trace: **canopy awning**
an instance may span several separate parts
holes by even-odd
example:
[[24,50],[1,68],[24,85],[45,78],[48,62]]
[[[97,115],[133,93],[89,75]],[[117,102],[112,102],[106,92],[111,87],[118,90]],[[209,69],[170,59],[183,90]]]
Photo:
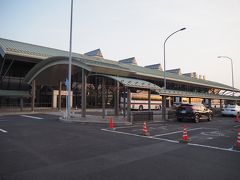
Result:
[[144,80],[131,78],[115,76],[99,74],[93,74],[93,75],[106,77],[115,80],[120,83],[124,86],[127,87],[143,89],[153,90],[157,91],[158,89],[158,91],[162,89],[161,87],[157,86],[157,85],[150,82]]

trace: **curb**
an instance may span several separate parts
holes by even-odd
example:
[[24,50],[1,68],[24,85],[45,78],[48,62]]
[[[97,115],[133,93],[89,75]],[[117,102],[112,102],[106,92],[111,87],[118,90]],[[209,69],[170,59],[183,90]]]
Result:
[[[92,120],[87,120],[73,119],[73,118],[69,120],[66,119],[62,117],[59,117],[59,121],[61,122],[68,123],[85,123],[100,124],[109,124],[109,122],[107,121],[101,121],[97,120],[91,121]],[[127,122],[115,122],[114,120],[114,124],[123,125],[131,125],[131,123]]]

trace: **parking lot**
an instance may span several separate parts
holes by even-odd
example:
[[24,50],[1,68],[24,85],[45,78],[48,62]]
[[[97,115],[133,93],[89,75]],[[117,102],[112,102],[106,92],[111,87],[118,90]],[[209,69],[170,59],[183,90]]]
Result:
[[[36,114],[32,115],[22,115],[0,116],[0,180],[19,179],[42,179],[46,180],[55,179],[114,179],[118,180],[123,179],[127,180],[134,179],[168,179],[238,179],[239,175],[240,151],[237,151],[232,148],[237,138],[237,130],[240,124],[235,122],[235,118],[231,117],[215,117],[212,122],[202,122],[198,123],[184,122],[165,122],[147,124],[148,131],[151,132],[149,136],[142,136],[143,124],[129,125],[114,124],[115,129],[110,129],[108,123],[66,123],[59,121],[57,116],[42,114]],[[186,144],[178,143],[183,134],[183,126],[187,126],[187,133],[192,142]]]
[[183,132],[184,127],[186,127],[188,137],[191,139],[189,145],[202,147],[222,150],[227,151],[234,151],[233,145],[236,143],[237,133],[237,129],[240,128],[240,124],[235,122],[235,117],[216,117],[214,121],[210,122],[205,122],[195,123],[184,121],[186,122],[178,122],[156,123],[149,123],[148,128],[149,136],[146,137],[142,136],[143,132],[143,125],[141,124],[125,127],[127,126],[118,127],[113,130],[105,129],[101,129],[104,131],[109,131],[109,132],[132,136],[141,136],[144,138],[150,138],[158,140],[171,142],[175,143],[179,143],[182,138]]

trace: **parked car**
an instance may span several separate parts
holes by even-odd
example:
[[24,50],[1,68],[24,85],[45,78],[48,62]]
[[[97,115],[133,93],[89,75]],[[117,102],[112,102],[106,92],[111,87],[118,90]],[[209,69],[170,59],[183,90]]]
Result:
[[176,116],[178,121],[182,121],[183,119],[192,120],[197,123],[201,120],[204,119],[208,119],[206,120],[211,121],[213,117],[213,111],[207,108],[202,104],[191,104],[187,103],[189,104],[182,104],[177,108],[176,112]]
[[225,105],[221,110],[222,115],[225,116],[235,116],[240,113],[240,105],[239,107],[236,103],[236,105],[232,105],[228,104],[229,105]]

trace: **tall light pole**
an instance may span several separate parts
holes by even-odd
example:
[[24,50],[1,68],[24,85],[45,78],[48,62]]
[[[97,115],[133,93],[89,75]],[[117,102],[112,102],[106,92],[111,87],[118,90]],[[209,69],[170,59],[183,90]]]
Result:
[[[177,33],[186,29],[187,28],[182,28],[172,33],[165,39],[164,44],[164,85],[163,89],[165,90],[167,89],[166,82],[166,65],[165,58],[166,60],[165,55],[166,43],[169,38],[173,35]],[[166,120],[166,97],[164,97],[163,100],[163,110],[162,114],[163,116],[163,120]]]
[[231,66],[232,80],[232,87],[233,95],[232,93],[233,97],[235,93],[234,90],[234,79],[233,66],[233,61],[230,57],[226,56],[218,56],[218,58],[222,58],[229,59],[231,62]]
[[168,36],[164,42],[164,89],[166,89],[166,69],[165,54],[165,49],[167,40],[173,35],[177,33],[186,29],[187,28],[183,28],[181,29],[180,29],[174,32]]
[[70,105],[71,100],[70,102],[71,98],[71,81],[72,65],[72,27],[73,11],[73,0],[71,0],[71,11],[70,26],[70,39],[69,54],[69,61],[68,76],[68,83],[67,87],[68,91],[68,97],[67,95],[68,100],[67,107],[67,111],[66,118],[69,119],[70,119],[70,111],[71,107],[70,109],[71,103]]

